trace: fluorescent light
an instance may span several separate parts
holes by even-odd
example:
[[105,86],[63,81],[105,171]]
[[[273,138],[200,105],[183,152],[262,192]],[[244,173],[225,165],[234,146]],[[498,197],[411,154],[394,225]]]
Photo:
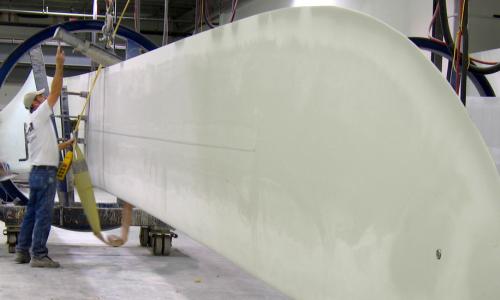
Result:
[[334,0],[294,0],[293,2],[293,6],[295,7],[304,6],[335,6],[338,1]]

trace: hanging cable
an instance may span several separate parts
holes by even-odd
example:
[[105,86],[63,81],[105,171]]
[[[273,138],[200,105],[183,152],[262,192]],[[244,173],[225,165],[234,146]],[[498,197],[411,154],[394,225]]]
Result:
[[462,0],[462,9],[460,25],[461,41],[462,54],[461,61],[461,73],[460,71],[461,77],[460,84],[461,88],[460,93],[460,98],[464,106],[466,105],[467,76],[468,69],[470,65],[469,55],[469,51],[468,20],[468,12],[469,0]]
[[116,25],[115,29],[113,33],[113,40],[115,37],[122,20],[126,10],[127,10],[128,6],[130,2],[130,0],[127,0],[126,4],[123,10],[122,11],[122,12]]
[[113,23],[113,19],[115,18],[115,14],[113,2],[115,0],[107,0],[105,2],[106,4],[106,8],[105,21],[101,31],[103,35],[99,40],[105,42],[105,48],[112,48],[114,45],[114,39],[112,35],[113,30],[114,32]]
[[195,22],[194,24],[195,26],[193,35],[194,34],[198,33],[198,15],[199,11],[198,6],[199,8],[199,1],[201,0],[196,0],[195,5],[195,16],[194,20]]
[[[217,26],[211,22],[211,18],[209,6],[209,0],[196,0],[195,9],[195,23],[194,34],[203,31],[203,22],[210,28],[214,28]],[[231,7],[229,22],[233,22],[235,18],[238,4],[238,0],[232,0]],[[218,8],[220,9],[221,4]]]
[[230,22],[233,22],[235,18],[237,9],[238,1],[239,0],[232,0],[232,12],[230,20]]
[[201,0],[203,1],[207,1],[207,3],[205,3],[204,10],[204,16],[205,22],[210,28],[214,28],[215,27],[211,21],[210,20],[210,13],[208,5],[208,0]]
[[[462,17],[460,17],[459,22],[459,28],[457,31],[453,50],[452,63],[452,69],[455,73],[455,81],[453,85],[454,89],[457,94],[459,93],[460,72],[459,68],[460,64],[460,55],[459,55],[461,51],[460,47],[461,45],[461,36],[462,32],[461,29],[461,25]],[[462,16],[463,8],[463,0],[461,0],[460,5],[460,10],[459,15]]]
[[199,0],[201,1],[200,12],[200,17],[199,15],[200,21],[200,31],[203,31],[203,23],[204,7],[203,9],[204,5],[204,1],[203,0]]
[[[441,44],[446,45],[446,44],[447,43],[442,40],[436,38],[431,35],[432,27],[435,26],[436,21],[437,17],[440,13],[440,9],[439,2],[438,2],[432,18],[428,28],[428,38],[431,40]],[[489,65],[493,65],[497,64],[497,62],[487,61],[479,59],[472,57],[470,57],[470,61],[476,62],[482,64]]]
[[[75,135],[78,131],[79,125],[87,107],[91,96],[92,95],[95,84],[101,72],[103,66],[100,64],[95,74],[90,88],[88,93],[82,110],[78,117],[76,124],[74,128],[74,133]],[[120,16],[116,26],[113,31],[112,38],[114,40],[126,10],[127,10],[130,0],[127,0],[126,4]],[[73,143],[74,148],[75,147],[77,143],[77,142],[76,138]]]
[[454,85],[452,82],[452,86],[453,86],[457,94],[458,92],[457,81],[458,75],[459,77],[458,70],[458,64],[459,66],[458,53],[459,49],[457,49],[457,46],[460,42],[460,36],[459,32],[457,32],[456,39],[454,39],[458,41],[453,49],[452,64],[452,71],[455,72],[455,81]]
[[436,38],[431,34],[432,30],[432,29],[435,25],[437,17],[440,12],[440,7],[438,2],[435,9],[430,23],[428,27],[428,38],[439,43],[444,44],[445,44],[443,41]]
[[[455,47],[455,44],[450,31],[447,12],[446,0],[438,0],[440,8],[440,14],[442,29],[446,44],[450,52],[454,52],[453,51]],[[482,74],[491,74],[500,71],[500,63],[497,62],[493,65],[489,67],[480,67],[471,63],[469,65],[469,70]],[[474,61],[473,59],[470,60]]]

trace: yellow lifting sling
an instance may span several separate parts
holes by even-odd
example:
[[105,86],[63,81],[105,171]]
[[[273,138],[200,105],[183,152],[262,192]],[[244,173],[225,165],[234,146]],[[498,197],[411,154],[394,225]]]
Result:
[[94,235],[106,244],[117,247],[122,245],[126,242],[128,235],[128,230],[131,223],[132,206],[130,204],[126,203],[122,211],[122,232],[121,237],[110,235],[107,240],[104,237],[101,232],[101,227],[95,197],[91,180],[87,165],[83,154],[79,146],[76,144],[73,164],[74,184],[79,196],[90,226]]
[[[122,211],[122,223],[121,234],[119,237],[115,235],[109,235],[107,240],[101,232],[100,220],[90,175],[88,171],[88,167],[83,154],[75,139],[73,146],[73,151],[68,151],[58,170],[57,178],[63,180],[69,168],[72,164],[74,177],[74,185],[77,190],[83,208],[88,220],[88,222],[95,236],[108,245],[116,247],[121,246],[127,241],[129,229],[131,223],[133,206],[125,202]],[[83,108],[79,116],[76,124],[74,130],[78,131],[80,121],[88,104],[96,82],[103,65],[99,65],[92,83]],[[124,14],[129,4],[130,0],[128,0],[123,10],[113,34],[113,40],[115,36]]]

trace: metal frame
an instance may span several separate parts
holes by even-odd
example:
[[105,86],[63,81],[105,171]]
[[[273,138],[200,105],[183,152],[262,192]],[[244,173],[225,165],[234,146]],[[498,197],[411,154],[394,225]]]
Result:
[[[151,247],[154,255],[169,255],[172,243],[172,239],[178,236],[173,232],[174,228],[158,219],[139,209],[133,209],[131,226],[140,226],[140,245],[146,247]],[[80,205],[75,205],[71,207],[64,207],[60,203],[56,203],[53,213],[52,225],[57,227],[75,231],[90,232],[91,229],[85,216],[83,209]],[[25,211],[25,206],[14,206],[0,205],[0,218],[5,224],[5,228],[3,234],[7,236],[8,252],[15,253],[15,247]],[[101,222],[102,230],[109,230],[121,227],[122,208],[116,203],[110,204],[99,204],[98,212]]]
[[[75,21],[54,25],[40,31],[26,40],[15,49],[5,60],[0,69],[0,87],[1,87],[19,59],[30,50],[42,42],[51,38],[54,34],[57,28],[61,27],[70,32],[83,31],[96,31],[100,32],[105,22],[94,20],[87,20],[85,21]],[[156,49],[157,47],[153,42],[143,35],[121,25],[117,31],[117,35],[127,39],[132,40],[140,45],[149,51]]]

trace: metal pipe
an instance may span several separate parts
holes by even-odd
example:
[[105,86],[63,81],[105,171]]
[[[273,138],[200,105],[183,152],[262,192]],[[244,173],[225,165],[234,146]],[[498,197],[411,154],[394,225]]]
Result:
[[63,41],[72,46],[77,51],[88,57],[97,63],[101,64],[104,66],[109,66],[121,62],[121,59],[113,54],[92,44],[87,41],[81,40],[72,34],[60,27],[55,30],[53,38],[57,40]]
[[[4,9],[0,8],[0,12],[7,13],[31,14],[34,15],[57,16],[69,17],[86,18],[93,18],[93,14],[70,13],[55,12],[35,11],[24,10],[8,9]],[[160,18],[151,18],[143,17],[145,18],[140,18],[140,20],[145,21],[155,21],[160,22],[164,20]],[[99,19],[103,19],[107,16],[103,15],[97,15],[98,20]],[[124,15],[123,19],[132,20],[134,20],[134,17],[125,17]],[[192,22],[190,21],[184,20],[183,22]]]
[[[8,38],[0,37],[0,44],[7,44],[16,45],[21,44],[26,40],[20,39]],[[60,42],[46,41],[41,44],[41,45],[54,46],[59,46],[59,45],[63,47],[67,46],[71,46],[70,45],[64,42],[58,43]],[[126,46],[122,44],[118,44],[120,45],[115,45],[115,49],[120,50],[125,50]]]
[[[439,17],[435,16],[436,17],[434,22],[435,22],[433,26],[432,27],[432,37],[433,37],[441,41],[443,37],[441,22]],[[438,69],[440,71],[442,71],[442,57],[433,53],[431,53],[431,60]],[[433,0],[433,14],[437,13],[437,9],[439,9],[439,5],[438,0]]]
[[463,15],[463,21],[461,25],[462,35],[462,43],[463,47],[461,61],[461,67],[460,98],[464,106],[466,105],[466,99],[467,95],[466,91],[467,83],[467,76],[469,60],[469,47],[468,24],[468,10],[469,2],[468,0],[464,0]]
[[134,3],[134,27],[135,31],[140,33],[140,8],[141,4],[140,0],[135,0]]
[[116,12],[114,14],[114,23],[118,22],[117,21],[117,4],[118,0],[115,0],[114,3],[114,10],[112,11]]
[[99,0],[94,0],[93,3],[93,10],[92,19],[97,20],[97,15],[98,15],[97,11],[98,7],[98,3],[96,2]]
[[168,27],[169,17],[168,19],[169,13],[169,9],[168,11],[169,5],[169,0],[165,0],[164,11],[164,21],[163,36],[162,45],[164,45],[168,44]]
[[[93,20],[97,20],[98,11],[98,5],[97,1],[99,0],[93,0],[93,9],[92,18]],[[97,36],[96,32],[92,32],[91,34],[92,42],[93,43],[95,44],[97,40]],[[94,69],[93,67],[92,69]],[[57,34],[57,31],[56,32]]]

